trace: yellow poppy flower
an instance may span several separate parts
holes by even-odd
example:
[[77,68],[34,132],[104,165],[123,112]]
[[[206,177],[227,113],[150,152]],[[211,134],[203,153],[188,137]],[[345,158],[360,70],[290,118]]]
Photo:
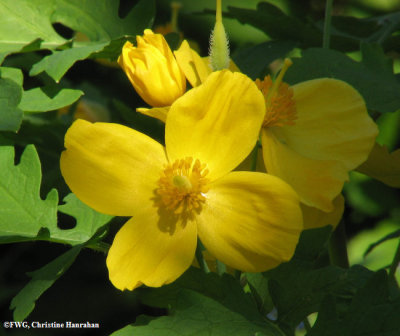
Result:
[[184,75],[177,63],[173,54],[162,34],[154,34],[150,29],[146,29],[143,36],[137,36],[137,47],[133,46],[128,40],[123,47],[121,55],[118,60],[118,62],[128,77],[137,92],[148,105],[155,107],[162,107],[169,106],[186,91],[186,80]]
[[[185,39],[181,44],[180,48],[176,51],[174,53],[177,62],[192,87],[196,87],[203,83],[206,79],[213,71],[210,62],[209,57],[202,57],[192,48]],[[140,108],[136,108],[137,112],[156,118],[165,123],[169,109],[169,106],[166,107]],[[229,66],[229,70],[236,72],[241,71],[231,59]]]
[[348,172],[356,168],[366,160],[373,146],[379,129],[369,116],[363,99],[357,91],[345,82],[336,79],[324,78],[306,81],[295,85],[291,87],[281,81],[284,71],[280,75],[274,84],[268,75],[263,81],[257,80],[256,84],[264,94],[266,101],[266,113],[261,134],[264,162],[268,173],[280,177],[291,185],[299,195],[302,203],[317,208],[326,212],[331,212],[334,208],[332,202],[342,189],[344,183],[348,178]]
[[131,290],[143,284],[154,287],[170,283],[180,276],[193,263],[198,235],[209,252],[230,267],[241,270],[255,272],[267,270],[292,257],[302,228],[302,216],[297,195],[290,186],[278,178],[264,173],[231,172],[248,154],[255,145],[264,114],[265,106],[263,97],[253,82],[243,74],[220,71],[211,74],[203,84],[189,91],[172,105],[167,117],[165,135],[166,148],[149,137],[127,127],[111,123],[91,123],[81,120],[76,121],[67,132],[65,139],[66,150],[61,155],[61,171],[69,187],[82,201],[98,211],[112,215],[133,216],[118,232],[109,251],[107,262],[110,279],[117,288]]

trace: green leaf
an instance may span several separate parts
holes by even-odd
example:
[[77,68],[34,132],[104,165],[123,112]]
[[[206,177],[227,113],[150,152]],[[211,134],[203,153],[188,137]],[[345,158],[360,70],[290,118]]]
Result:
[[55,48],[65,43],[65,39],[58,35],[51,25],[51,17],[54,10],[55,0],[21,0],[17,1],[11,0],[2,0],[0,3],[0,17],[4,18],[0,27],[0,63],[3,61],[4,57],[11,53],[20,51],[24,47],[40,39],[40,48]]
[[163,308],[174,307],[179,296],[179,292],[184,288],[194,291],[218,301],[229,309],[243,315],[250,320],[258,321],[262,321],[258,312],[256,305],[249,295],[247,295],[237,281],[231,276],[225,273],[222,277],[214,273],[205,273],[199,269],[192,267],[187,271],[176,281],[172,284],[158,289],[150,289],[145,291],[142,299],[147,305],[160,307]]
[[394,33],[399,30],[400,24],[400,12],[398,11],[396,12],[370,18],[364,20],[373,22],[377,29],[374,33],[369,36],[369,41],[372,42],[382,43],[383,42],[388,42],[387,44],[394,42],[395,36],[390,37]]
[[85,44],[81,43],[73,44],[72,48],[60,51],[54,51],[52,55],[47,56],[33,66],[30,72],[30,76],[34,76],[44,71],[57,82],[63,77],[66,72],[75,62],[79,60],[83,60],[90,56],[92,53],[100,51],[110,43],[107,42],[98,42],[94,43],[89,43]]
[[323,252],[327,250],[324,246],[331,229],[329,226],[325,228],[309,230],[304,231],[302,235],[294,256],[291,261],[285,263],[270,271],[263,273],[266,280],[268,280],[270,293],[278,313],[278,326],[288,334],[292,334],[297,326],[310,314],[319,310],[321,303],[327,296],[331,295],[337,299],[341,306],[347,306],[358,289],[363,286],[372,273],[365,268],[359,266],[355,266],[349,269],[344,269],[334,266],[324,266],[320,259],[324,259]]
[[[292,41],[297,41],[301,48],[318,47],[322,45],[323,28],[324,24],[322,20],[317,22],[311,21],[308,17],[296,16],[292,16],[285,13],[280,9],[272,4],[267,2],[259,2],[256,9],[239,8],[228,6],[228,11],[225,16],[237,19],[241,23],[250,25],[259,29],[275,40],[283,41],[287,40]],[[395,34],[398,30],[400,22],[400,13],[396,12],[385,15],[362,19],[346,16],[336,16],[332,17],[331,33],[331,45],[333,49],[344,51],[353,51],[358,50],[360,42],[384,44],[386,50],[397,50],[398,44],[398,38]]]
[[132,335],[189,335],[252,335],[258,333],[262,335],[284,335],[272,322],[258,312],[256,304],[249,295],[244,292],[238,281],[228,274],[221,276],[214,273],[205,273],[196,268],[190,268],[173,284],[153,289],[147,288],[142,291],[142,301],[147,305],[164,308],[168,308],[170,312],[169,316],[162,317],[155,319],[141,319],[134,324],[126,327],[114,333],[113,336]]
[[26,112],[45,112],[55,110],[70,105],[79,99],[83,94],[82,90],[67,89],[63,89],[58,87],[52,84],[51,86],[39,87],[23,92],[22,100],[19,105],[19,108]]
[[55,281],[64,274],[66,270],[70,267],[78,255],[82,248],[82,246],[76,246],[58,257],[48,264],[41,268],[29,274],[32,279],[30,281],[11,301],[10,309],[14,309],[14,313],[13,316],[15,321],[22,321],[31,313],[35,306],[36,301],[48,288],[52,286]]
[[6,78],[12,80],[20,86],[24,85],[23,84],[23,74],[21,70],[21,69],[9,67],[0,67],[0,77],[2,78]]
[[57,209],[58,197],[56,189],[51,190],[44,201],[40,197],[41,171],[40,162],[34,146],[28,145],[22,155],[20,162],[16,167],[14,163],[14,148],[6,146],[0,147],[0,170],[2,174],[0,180],[0,223],[0,243],[6,243],[33,240],[43,240],[75,245],[84,243],[91,239],[98,229],[105,225],[113,217],[99,213],[80,202],[72,193],[65,198],[66,204],[58,206],[60,211],[76,218],[77,224],[73,229],[60,229],[57,225]]
[[34,146],[31,145],[26,147],[17,166],[14,165],[14,148],[8,146],[0,147],[0,169],[1,173],[0,182],[0,243],[13,241],[17,237],[33,238],[37,236],[41,228],[51,228],[56,227],[57,219],[56,215],[57,209],[58,198],[56,190],[52,190],[47,196],[45,200],[40,199],[41,170],[38,156]]
[[240,50],[232,56],[234,61],[241,71],[250,77],[254,80],[257,78],[263,78],[268,72],[267,66],[276,59],[285,57],[296,45],[296,43],[291,41],[268,41],[255,46],[244,48]]
[[95,1],[69,0],[59,0],[55,11],[52,18],[55,22],[59,22],[78,32],[85,34],[91,42],[100,41],[110,41],[121,37],[125,35],[133,35],[142,34],[144,29],[152,25],[155,12],[155,4],[153,0],[140,0],[130,12],[122,18],[118,15],[118,1],[112,0]]
[[302,48],[303,47],[317,46],[322,44],[322,33],[314,26],[300,20],[299,18],[288,16],[277,7],[267,2],[259,2],[256,9],[247,9],[228,6],[228,12],[225,16],[235,18],[240,22],[244,24],[249,24],[259,29],[264,32],[273,39],[282,40],[299,41]]
[[[127,16],[121,19],[118,14],[118,2],[113,0],[106,0],[99,2],[75,0],[67,1],[57,1],[56,9],[52,16],[52,20],[59,22],[70,28],[87,36],[90,42],[77,42],[73,43],[71,49],[56,51],[51,55],[47,56],[32,67],[30,75],[36,75],[44,71],[57,82],[59,81],[66,72],[76,61],[85,59],[91,55],[95,57],[103,57],[106,55],[111,58],[115,58],[119,55],[125,36],[131,36],[142,34],[144,29],[151,25],[154,17],[155,9],[154,1],[142,0],[133,8]],[[100,52],[104,49],[108,49],[103,52]]]
[[268,283],[268,279],[261,273],[246,273],[246,279],[249,286],[254,299],[257,303],[258,309],[261,313],[266,314],[270,313],[273,309],[273,304],[272,299],[269,293]]
[[133,335],[142,336],[151,336],[155,335],[160,336],[180,335],[184,336],[189,335],[207,336],[210,335],[220,336],[230,335],[241,336],[256,335],[281,336],[285,335],[271,324],[273,323],[263,325],[254,323],[248,320],[240,314],[230,310],[218,302],[210,298],[190,290],[182,289],[176,299],[174,309],[176,310],[169,316],[162,317],[155,319],[142,318],[136,323],[139,325],[131,325],[113,333],[112,336],[129,336]]
[[23,114],[22,110],[18,108],[21,99],[22,93],[22,87],[13,81],[7,78],[0,78],[0,131],[18,131],[22,121]]
[[400,108],[400,85],[393,74],[392,66],[385,57],[381,48],[377,45],[362,44],[362,51],[363,59],[362,63],[354,61],[345,55],[337,51],[317,48],[310,49],[303,51],[302,58],[293,58],[293,65],[288,70],[284,80],[293,85],[300,82],[312,79],[326,77],[339,79],[348,83],[358,90],[365,100],[368,109],[382,113],[389,112],[394,112]]
[[377,335],[382,336],[394,336],[398,334],[400,327],[400,297],[398,287],[394,290],[389,287],[387,273],[383,270],[374,274],[366,283],[363,287],[358,290],[351,303],[347,311],[343,314],[338,313],[335,308],[335,301],[332,297],[328,297],[324,302],[315,324],[312,329],[308,334],[310,336],[334,336],[338,335],[349,336]]
[[329,266],[314,270],[297,270],[296,276],[293,277],[294,268],[288,266],[286,269],[283,267],[268,275],[270,292],[274,302],[278,311],[278,323],[283,330],[293,330],[310,314],[319,310],[321,303],[327,295],[332,295],[344,305],[348,304],[351,300],[357,289],[363,285],[370,276],[371,272],[360,266],[354,266],[350,269],[346,270],[333,266]]
[[[46,86],[34,88],[27,91],[22,91],[22,97],[17,109],[27,112],[43,112],[55,110],[73,103],[83,95],[83,91],[63,88],[52,84]],[[21,70],[17,68],[4,67],[0,67],[0,74],[2,78],[10,79],[22,87],[23,83],[23,74]]]
[[78,200],[75,195],[71,193],[63,199],[65,204],[59,206],[59,211],[65,214],[75,217],[77,223],[75,228],[66,230],[62,230],[54,226],[50,227],[48,240],[76,245],[68,251],[40,269],[31,273],[32,280],[15,296],[11,303],[10,309],[14,309],[14,320],[23,320],[28,316],[35,306],[35,301],[62,275],[70,267],[85,244],[90,244],[90,240],[94,238],[96,234],[101,236],[100,228],[110,221],[112,216],[101,214],[88,207]]
[[60,239],[72,245],[80,244],[86,242],[93,237],[96,232],[113,218],[113,216],[102,214],[92,209],[80,201],[75,195],[71,193],[64,198],[65,204],[59,206],[58,208],[60,212],[75,217],[77,223],[75,228],[66,230],[59,230],[51,236],[55,239]]
[[364,257],[368,255],[374,248],[387,241],[393,239],[399,238],[400,236],[400,229],[386,235],[386,236],[380,239],[374,243],[370,245],[364,253]]

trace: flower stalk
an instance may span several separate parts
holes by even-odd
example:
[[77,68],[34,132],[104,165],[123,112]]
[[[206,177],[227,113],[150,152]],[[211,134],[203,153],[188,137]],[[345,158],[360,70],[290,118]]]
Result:
[[330,45],[330,37],[331,23],[331,19],[332,15],[331,14],[332,10],[333,0],[328,0],[326,1],[325,14],[324,26],[323,37],[323,48],[329,49]]
[[336,229],[333,231],[329,241],[329,253],[331,264],[337,266],[344,268],[349,268],[349,264],[347,250],[346,237],[343,219],[338,225]]

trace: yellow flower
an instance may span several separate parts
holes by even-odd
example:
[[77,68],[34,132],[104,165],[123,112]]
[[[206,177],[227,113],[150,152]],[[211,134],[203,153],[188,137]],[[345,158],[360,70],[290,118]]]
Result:
[[[203,83],[206,79],[213,71],[211,66],[209,57],[200,57],[198,53],[192,48],[185,39],[178,50],[174,52],[178,64],[192,87],[196,87]],[[169,111],[169,107],[155,107],[150,109],[146,108],[137,108],[137,112],[156,118],[165,123]],[[240,71],[234,62],[231,59],[229,69],[234,72],[238,72]]]
[[[378,128],[369,116],[363,99],[357,91],[345,82],[336,79],[324,78],[306,81],[295,85],[291,87],[281,81],[284,71],[280,75],[274,84],[268,75],[263,81],[257,80],[256,84],[264,94],[266,101],[266,113],[261,134],[264,162],[268,173],[280,177],[291,185],[299,195],[302,203],[327,212],[333,211],[334,207],[332,202],[341,191],[344,183],[348,178],[348,172],[356,168],[367,159],[378,133]],[[286,68],[291,64],[285,64]]]
[[134,47],[131,42],[126,42],[122,49],[122,53],[118,60],[118,62],[128,77],[137,92],[148,105],[155,107],[162,107],[169,106],[186,91],[186,80],[175,59],[173,54],[164,38],[161,34],[154,34],[151,30],[146,29],[143,36],[137,36],[137,47]]
[[263,97],[253,82],[245,75],[224,70],[211,74],[203,84],[189,91],[172,105],[167,117],[165,133],[165,148],[157,142],[143,134],[124,126],[110,123],[91,123],[79,120],[72,125],[65,137],[65,150],[61,157],[61,170],[65,180],[73,192],[85,203],[100,212],[120,216],[133,216],[116,235],[107,258],[110,279],[117,288],[131,290],[143,284],[154,287],[170,283],[180,276],[193,263],[198,235],[207,250],[219,260],[233,268],[245,271],[257,272],[272,268],[292,257],[302,228],[302,217],[298,197],[291,187],[276,177],[260,172],[231,172],[248,154],[254,147],[264,115],[265,105]]

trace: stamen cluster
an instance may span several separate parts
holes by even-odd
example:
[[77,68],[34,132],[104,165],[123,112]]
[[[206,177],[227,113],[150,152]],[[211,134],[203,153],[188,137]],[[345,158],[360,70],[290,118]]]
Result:
[[172,163],[166,166],[158,182],[159,187],[157,192],[165,206],[176,214],[180,214],[195,209],[199,209],[206,199],[206,193],[209,189],[207,185],[210,181],[206,177],[209,171],[206,167],[206,164],[202,164],[197,158],[195,162],[191,156],[184,159],[179,159]]
[[266,112],[263,124],[263,127],[268,127],[290,125],[294,125],[297,118],[296,108],[293,96],[293,89],[288,84],[281,82],[277,88],[273,91],[273,83],[269,75],[267,75],[262,82],[257,78],[256,83],[257,87],[261,90],[266,100]]

